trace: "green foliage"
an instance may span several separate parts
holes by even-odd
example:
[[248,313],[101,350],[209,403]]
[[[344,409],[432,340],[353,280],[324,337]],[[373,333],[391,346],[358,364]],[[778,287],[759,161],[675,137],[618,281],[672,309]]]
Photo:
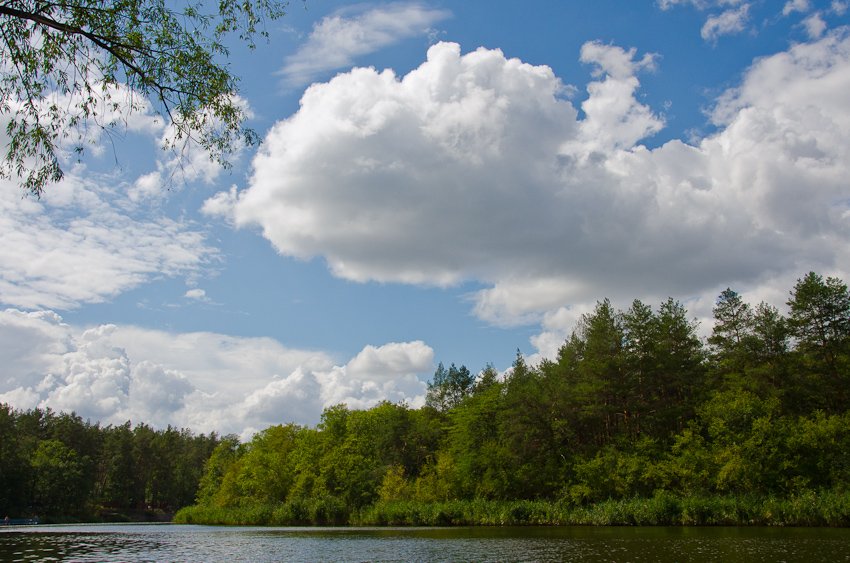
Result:
[[850,359],[848,355],[850,344],[850,294],[847,287],[841,280],[829,277],[825,279],[811,271],[803,278],[798,280],[788,302],[791,311],[789,322],[792,334],[796,338],[799,351],[805,354],[809,384],[824,401],[822,406],[834,411],[843,411],[847,402],[847,390],[850,383]]
[[456,408],[471,391],[475,378],[464,365],[458,369],[453,363],[447,371],[440,362],[433,378],[428,384],[428,392],[425,404],[440,411],[446,411]]
[[412,496],[415,501],[424,502],[446,501],[458,497],[462,492],[462,485],[460,481],[461,477],[454,460],[450,452],[439,452],[435,463],[427,463],[414,483]]
[[[498,497],[505,489],[504,445],[501,440],[500,417],[510,418],[505,412],[505,398],[503,394],[503,384],[494,382],[489,387],[478,392],[463,403],[463,407],[452,412],[448,429],[448,452],[444,452],[439,458],[445,468],[447,456],[450,453],[455,472],[454,485],[455,494],[461,497],[480,497],[489,498]],[[449,496],[435,494],[433,500]]]
[[217,436],[196,436],[187,430],[168,429],[156,430],[142,424],[132,429],[130,423],[102,428],[71,413],[54,413],[47,408],[18,412],[7,405],[0,405],[0,485],[0,511],[11,517],[39,516],[57,521],[92,520],[101,505],[109,511],[149,507],[178,509],[195,501],[205,463],[218,443]]
[[90,462],[89,458],[79,456],[76,451],[57,440],[48,440],[40,443],[35,452],[32,461],[32,467],[35,475],[34,484],[34,496],[35,504],[49,514],[69,513],[81,504],[86,492],[85,472]]
[[716,355],[720,363],[729,365],[731,369],[740,368],[745,359],[747,342],[751,334],[753,326],[753,313],[749,304],[743,301],[739,294],[728,288],[721,293],[713,310],[715,321],[711,336],[707,341],[714,346]]
[[342,500],[332,497],[322,497],[309,499],[297,499],[284,503],[265,504],[249,503],[236,507],[221,507],[210,505],[199,505],[182,508],[175,516],[174,522],[180,524],[197,524],[238,526],[242,525],[253,526],[296,526],[301,525],[324,526],[338,526],[348,524],[351,517],[351,512]]
[[666,456],[656,440],[644,438],[628,450],[607,446],[600,449],[595,456],[577,460],[573,469],[574,478],[572,483],[566,487],[563,493],[570,502],[580,504],[599,501],[611,498],[620,498],[637,495],[644,497],[652,495],[656,491],[663,490],[669,479],[666,466],[663,462]]
[[679,497],[665,491],[652,496],[605,500],[597,503],[577,506],[557,501],[504,501],[480,499],[425,503],[402,501],[375,504],[351,515],[349,523],[358,526],[417,526],[480,525],[489,526],[512,525],[589,525],[604,526],[627,525],[661,526],[680,525],[718,525],[733,526],[760,525],[783,526],[850,526],[850,493],[808,492],[783,498],[748,494],[737,496],[721,495]]
[[387,471],[378,490],[379,501],[383,503],[402,500],[408,500],[412,495],[411,488],[404,476],[404,470],[399,466],[394,466]]
[[18,428],[18,414],[8,405],[0,404],[0,510],[13,514],[22,507],[26,505],[31,461],[27,452],[31,442]]
[[[255,36],[269,37],[263,24],[283,16],[286,4],[270,0],[187,4],[181,9],[161,0],[78,0],[56,3],[39,0],[11,0],[0,5],[0,47],[4,64],[0,79],[0,113],[9,118],[6,132],[10,140],[0,176],[22,178],[25,190],[39,196],[47,183],[62,179],[60,156],[63,142],[70,142],[79,155],[101,130],[107,133],[134,114],[150,107],[166,118],[173,130],[163,148],[179,152],[190,149],[187,139],[209,152],[210,158],[228,167],[226,154],[240,138],[252,144],[258,140],[256,133],[242,125],[247,113],[238,96],[238,79],[221,59],[227,56],[226,37],[234,33],[252,49]],[[217,10],[206,10],[212,4]]]

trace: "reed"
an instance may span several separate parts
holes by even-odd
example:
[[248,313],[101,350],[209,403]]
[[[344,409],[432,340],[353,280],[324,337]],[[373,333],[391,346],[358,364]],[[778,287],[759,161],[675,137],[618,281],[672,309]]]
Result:
[[207,505],[197,505],[183,508],[175,515],[174,522],[180,524],[193,524],[239,526],[339,526],[348,524],[351,514],[349,510],[341,500],[333,497],[321,497],[323,498],[297,499],[285,503],[269,504],[249,504],[231,507],[223,507]]
[[299,499],[272,505],[249,505],[237,507],[193,506],[182,509],[175,517],[176,523],[217,525],[330,526],[514,526],[518,525],[671,526],[753,525],[776,526],[821,526],[850,527],[850,492],[821,492],[807,491],[790,497],[743,495],[679,497],[670,493],[662,492],[650,498],[611,499],[593,504],[577,505],[562,501],[538,500],[520,500],[512,501],[479,499],[424,502],[405,500],[377,503],[358,510],[351,510],[338,498]]

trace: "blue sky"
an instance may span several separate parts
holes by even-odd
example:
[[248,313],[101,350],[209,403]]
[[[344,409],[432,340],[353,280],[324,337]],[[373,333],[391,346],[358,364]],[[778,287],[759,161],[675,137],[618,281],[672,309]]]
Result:
[[231,172],[210,165],[196,149],[180,173],[158,147],[164,128],[151,112],[138,113],[111,140],[99,138],[80,163],[68,160],[67,177],[39,199],[23,198],[20,185],[3,180],[0,201],[0,360],[6,368],[0,399],[19,408],[50,406],[109,424],[129,420],[243,434],[285,421],[315,425],[323,407],[342,402],[359,409],[384,399],[419,406],[437,363],[509,369],[518,348],[533,362],[553,356],[579,317],[606,296],[623,309],[636,297],[654,305],[669,296],[684,302],[707,335],[714,298],[729,285],[754,303],[763,300],[782,307],[795,280],[810,270],[849,279],[850,175],[850,7],[846,1],[683,0],[509,3],[493,1],[357,3],[310,0],[292,3],[285,18],[267,24],[270,38],[253,52],[234,44],[230,58],[263,146],[238,149]]

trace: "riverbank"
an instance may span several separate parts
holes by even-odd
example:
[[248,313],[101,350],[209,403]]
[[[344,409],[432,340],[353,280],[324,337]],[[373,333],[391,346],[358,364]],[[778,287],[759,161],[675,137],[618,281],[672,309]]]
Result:
[[585,505],[574,505],[563,502],[539,500],[501,501],[478,499],[426,503],[407,501],[380,503],[357,510],[348,510],[341,501],[332,497],[271,504],[236,507],[191,506],[178,511],[174,522],[186,524],[273,526],[341,526],[513,526],[517,525],[674,526],[795,526],[850,527],[850,493],[806,492],[788,498],[749,496],[713,496],[680,498],[669,494],[661,494],[653,497],[611,500]]
[[86,507],[73,514],[50,514],[33,519],[21,520],[21,522],[29,522],[39,524],[86,524],[95,523],[99,524],[112,523],[150,523],[157,522],[161,523],[172,522],[175,516],[174,512],[166,511],[159,509],[119,509]]

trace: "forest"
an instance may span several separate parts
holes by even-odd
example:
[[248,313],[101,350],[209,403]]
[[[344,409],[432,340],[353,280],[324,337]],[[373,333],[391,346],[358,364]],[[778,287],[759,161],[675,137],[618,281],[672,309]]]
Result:
[[37,408],[20,412],[4,404],[0,406],[0,518],[38,518],[43,522],[118,521],[131,519],[155,520],[194,502],[207,462],[220,441],[216,434],[195,436],[191,431],[171,428],[156,430],[144,423],[132,427],[130,422],[117,426],[102,426],[81,419],[77,414],[55,413],[49,409]]
[[787,317],[769,303],[749,304],[729,288],[716,299],[712,335],[703,341],[683,305],[671,298],[654,307],[635,300],[626,311],[615,310],[607,299],[582,316],[555,358],[532,367],[518,351],[513,367],[501,375],[492,365],[473,375],[465,366],[437,366],[423,408],[383,402],[368,410],[352,410],[341,404],[326,409],[315,428],[288,423],[266,428],[244,444],[234,436],[195,437],[187,431],[155,431],[143,425],[100,428],[60,413],[0,410],[3,507],[48,506],[58,510],[85,502],[93,506],[164,503],[179,510],[175,521],[187,523],[296,525],[561,524],[754,524],[850,525],[850,415],[847,410],[850,357],[850,294],[843,281],[811,272],[797,281],[789,296]]

